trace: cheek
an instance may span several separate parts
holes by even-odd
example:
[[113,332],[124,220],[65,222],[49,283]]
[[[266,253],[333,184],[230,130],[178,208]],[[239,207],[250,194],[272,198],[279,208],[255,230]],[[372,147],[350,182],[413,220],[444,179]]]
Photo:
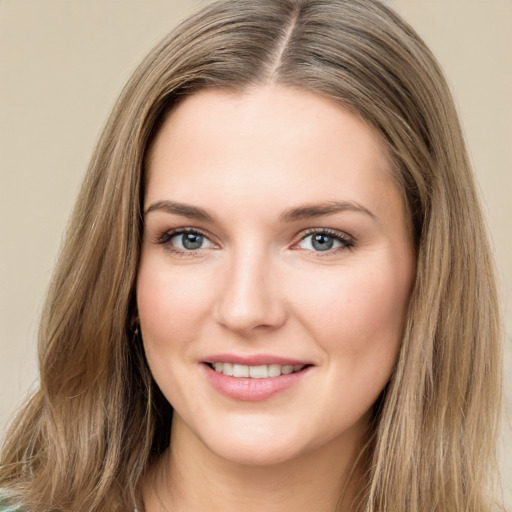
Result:
[[295,302],[296,309],[300,308],[302,321],[312,333],[326,353],[338,356],[340,361],[346,362],[348,366],[360,365],[360,370],[366,366],[370,372],[381,363],[385,367],[394,364],[402,336],[409,298],[411,277],[411,264],[399,265],[391,259],[382,258],[369,264],[362,264],[355,267],[340,268],[328,273],[324,279],[318,277],[295,292],[301,298]]
[[160,347],[167,350],[175,350],[178,344],[185,345],[197,335],[197,328],[201,324],[200,320],[207,314],[211,300],[211,283],[202,277],[200,272],[192,272],[192,267],[179,269],[173,268],[162,258],[157,255],[151,255],[141,260],[137,282],[137,305],[142,329],[146,345]]

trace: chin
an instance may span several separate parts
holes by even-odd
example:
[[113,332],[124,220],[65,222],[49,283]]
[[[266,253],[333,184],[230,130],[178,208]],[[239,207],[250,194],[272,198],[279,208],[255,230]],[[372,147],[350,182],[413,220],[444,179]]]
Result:
[[242,465],[251,466],[268,466],[281,464],[293,459],[299,455],[297,447],[284,446],[276,443],[272,444],[264,442],[259,443],[249,442],[235,442],[237,441],[215,446],[207,447],[218,456],[230,462]]
[[197,432],[199,438],[207,449],[219,457],[228,461],[244,465],[273,465],[282,463],[295,458],[307,448],[308,442],[291,429],[275,428],[270,421],[260,424],[243,421],[235,427],[232,425],[206,432]]
[[347,436],[341,435],[337,436],[332,432],[327,431],[313,436],[304,430],[296,432],[292,430],[283,431],[277,428],[272,432],[268,428],[258,432],[248,431],[245,436],[229,435],[210,436],[202,441],[205,447],[216,456],[228,462],[245,466],[277,466],[300,461],[309,465],[308,459],[312,460],[316,457],[331,459],[333,452],[356,455],[363,443],[363,432],[358,432],[359,435],[352,435],[356,432],[347,432]]

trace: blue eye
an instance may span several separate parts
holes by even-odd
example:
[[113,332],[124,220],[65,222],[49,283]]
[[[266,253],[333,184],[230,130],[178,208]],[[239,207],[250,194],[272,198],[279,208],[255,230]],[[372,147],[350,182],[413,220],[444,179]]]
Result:
[[335,242],[334,238],[324,234],[317,234],[311,235],[311,244],[313,248],[319,251],[323,251],[333,249]]
[[180,249],[195,250],[201,248],[205,239],[202,235],[195,233],[188,232],[190,233],[183,233],[172,237],[170,241],[175,246],[179,247]]
[[301,249],[303,249],[318,252],[323,252],[332,251],[341,248],[348,248],[352,246],[352,242],[338,233],[334,234],[328,231],[317,231],[304,236],[297,245]]
[[211,248],[216,246],[204,235],[197,231],[189,229],[181,229],[168,232],[158,239],[158,244],[165,245],[172,251],[178,253],[192,252],[198,250]]

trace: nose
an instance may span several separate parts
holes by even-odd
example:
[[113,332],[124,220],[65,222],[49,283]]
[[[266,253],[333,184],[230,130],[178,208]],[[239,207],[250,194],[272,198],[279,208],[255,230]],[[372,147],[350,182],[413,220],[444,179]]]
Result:
[[250,336],[258,332],[275,330],[284,324],[287,316],[286,309],[275,267],[270,258],[262,254],[257,254],[253,251],[248,250],[243,254],[235,255],[227,267],[224,282],[219,294],[216,309],[216,319],[219,324],[229,330],[245,336]]

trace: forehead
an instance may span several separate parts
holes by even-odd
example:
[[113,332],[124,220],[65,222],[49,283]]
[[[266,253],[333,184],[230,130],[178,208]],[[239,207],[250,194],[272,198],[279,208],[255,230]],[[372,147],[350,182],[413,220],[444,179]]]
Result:
[[[379,152],[383,160],[387,160],[387,153],[380,137],[373,128],[355,115],[332,100],[315,93],[294,87],[279,85],[268,85],[251,88],[240,92],[232,92],[215,89],[211,90],[205,89],[194,94],[180,99],[167,115],[150,149],[149,158],[153,157],[163,132],[180,144],[195,139],[195,143],[201,141],[200,148],[210,142],[215,143],[223,138],[236,136],[254,139],[254,143],[262,141],[254,136],[261,134],[262,129],[268,133],[268,149],[277,144],[283,149],[289,146],[285,143],[306,139],[317,144],[330,142],[326,134],[337,135],[348,144],[364,144]],[[294,147],[294,152],[306,151],[307,147]]]
[[170,195],[174,200],[189,201],[192,196],[199,200],[207,200],[214,192],[229,197],[244,197],[248,200],[264,191],[268,201],[285,207],[294,205],[286,203],[319,200],[339,200],[340,193],[344,199],[358,201],[376,201],[380,195],[398,194],[390,176],[389,158],[380,139],[370,127],[357,117],[332,101],[314,93],[294,88],[272,85],[253,89],[243,93],[231,93],[215,90],[201,91],[180,102],[168,115],[157,134],[149,153],[146,201],[156,201]]

